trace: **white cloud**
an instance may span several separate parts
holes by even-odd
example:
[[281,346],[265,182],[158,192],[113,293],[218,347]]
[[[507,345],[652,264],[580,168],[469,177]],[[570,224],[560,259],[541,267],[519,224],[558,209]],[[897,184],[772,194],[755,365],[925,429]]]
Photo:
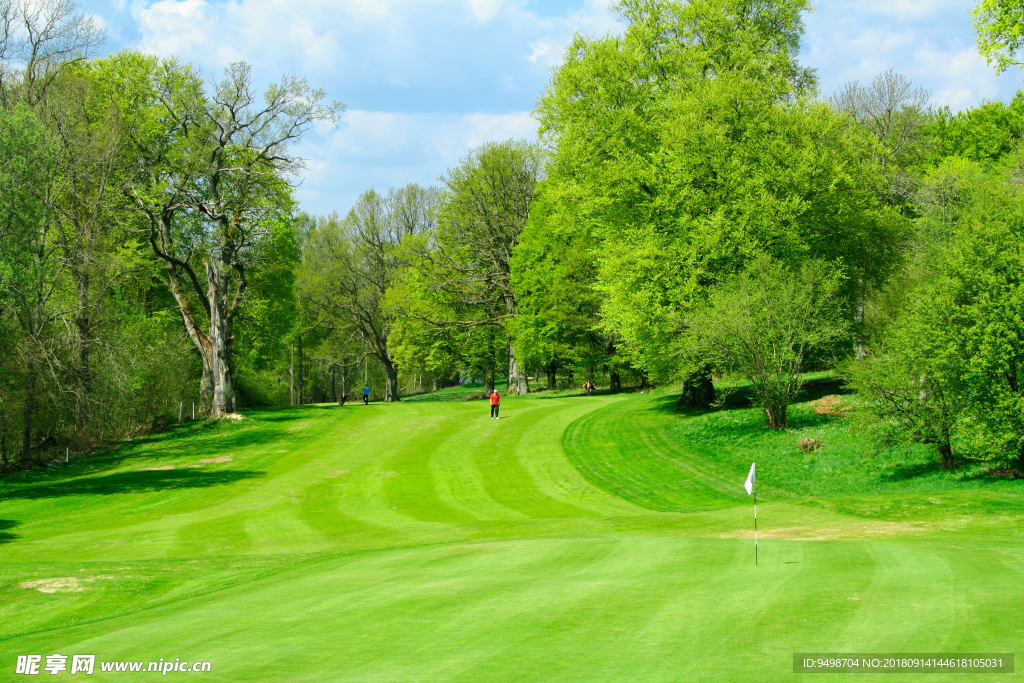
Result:
[[190,51],[192,47],[207,41],[210,31],[210,27],[206,20],[206,11],[209,7],[204,0],[159,0],[148,7],[138,10],[138,17],[144,37],[140,47],[144,50],[163,55],[179,54]]
[[503,0],[470,0],[469,3],[471,10],[479,22],[487,22],[496,16],[501,9],[503,4]]
[[536,139],[537,122],[526,112],[495,114],[480,113],[458,114],[418,114],[353,110],[345,113],[337,129],[319,129],[308,136],[297,151],[308,160],[305,180],[298,194],[306,210],[317,213],[344,212],[353,204],[358,195],[371,187],[380,190],[415,182],[425,185],[435,185],[445,170],[458,164],[468,151],[487,142],[511,139]]
[[938,90],[932,93],[933,101],[942,105],[948,105],[955,110],[978,104],[982,100],[998,97],[998,84],[990,69],[974,47],[957,50],[939,50],[927,44],[918,48],[914,54],[915,71],[925,80],[942,83]]
[[933,104],[950,106],[957,109],[976,104],[986,98],[1010,98],[1020,86],[1019,75],[997,76],[973,48],[975,37],[968,13],[975,0],[835,0],[823,4],[805,20],[808,28],[804,57],[806,63],[818,69],[824,94],[832,92],[850,80],[869,81],[881,72],[891,67],[931,91]]
[[539,63],[547,63],[551,61],[551,58],[555,56],[557,47],[552,41],[546,40],[541,40],[530,44],[532,52],[528,59],[535,64]]
[[962,9],[964,4],[961,0],[859,0],[858,9],[862,12],[868,12],[890,16],[900,20],[919,19],[933,17],[942,13]]

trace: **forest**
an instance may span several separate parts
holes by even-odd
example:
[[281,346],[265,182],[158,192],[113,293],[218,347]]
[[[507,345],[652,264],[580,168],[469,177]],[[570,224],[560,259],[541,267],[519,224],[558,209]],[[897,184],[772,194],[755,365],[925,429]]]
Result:
[[[467,382],[511,396],[578,388],[589,379],[605,392],[676,388],[681,410],[715,410],[726,398],[720,378],[740,379],[764,414],[766,429],[783,429],[805,372],[827,369],[855,393],[855,425],[880,447],[924,443],[944,469],[981,461],[994,467],[1024,470],[1024,93],[954,112],[893,69],[827,94],[799,59],[806,0],[618,0],[621,35],[576,36],[536,102],[537,139],[493,142],[472,150],[431,187],[367,188],[354,205],[326,217],[304,214],[294,196],[304,168],[294,146],[314,124],[337,124],[346,107],[298,74],[264,86],[244,62],[210,75],[183,61],[130,51],[100,56],[104,32],[69,0],[0,1],[0,468],[27,469],[185,420],[229,418],[243,408],[337,401],[368,386],[381,402]],[[1000,71],[1015,66],[1024,10],[1009,0],[983,0],[973,12],[980,50]]]

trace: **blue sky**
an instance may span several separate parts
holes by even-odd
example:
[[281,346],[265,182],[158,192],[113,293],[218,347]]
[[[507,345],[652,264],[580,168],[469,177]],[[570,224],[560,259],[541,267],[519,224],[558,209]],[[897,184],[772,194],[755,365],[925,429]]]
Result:
[[[285,72],[301,73],[349,108],[338,127],[313,130],[299,148],[308,165],[298,194],[304,209],[313,213],[346,212],[361,191],[414,183],[431,184],[471,148],[490,140],[534,136],[536,125],[529,113],[573,33],[601,34],[621,29],[604,0],[173,0],[85,0],[82,8],[100,18],[108,32],[107,49],[137,48],[166,56],[179,55],[212,76],[232,60],[248,60],[261,80],[271,81]],[[973,2],[960,0],[831,0],[808,15],[802,60],[819,71],[822,92],[830,93],[851,79],[866,81],[891,66],[932,92],[933,103],[961,109],[988,99],[1010,99],[1021,84],[1021,71],[997,77],[973,49],[974,35],[967,13]]]

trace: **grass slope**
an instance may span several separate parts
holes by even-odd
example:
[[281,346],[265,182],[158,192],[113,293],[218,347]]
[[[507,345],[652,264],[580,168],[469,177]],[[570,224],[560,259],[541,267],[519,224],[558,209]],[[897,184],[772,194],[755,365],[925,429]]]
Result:
[[[751,409],[680,417],[664,395],[505,399],[502,421],[488,420],[486,404],[449,390],[445,400],[256,411],[239,423],[185,426],[84,463],[0,483],[0,680],[12,680],[17,654],[95,654],[100,661],[175,659],[213,661],[212,673],[169,675],[221,681],[790,681],[792,652],[1013,652],[1024,642],[1024,556],[1020,482],[992,483],[932,473],[892,475],[885,467],[851,463],[843,424],[800,405],[793,411],[797,432],[765,434]],[[752,456],[758,458],[762,486],[760,567],[752,566],[749,499],[739,489]],[[827,443],[812,462],[794,450],[795,438],[810,429]],[[958,675],[929,674],[925,681],[959,681]],[[131,674],[97,673],[95,677],[131,680]],[[994,674],[984,680],[1018,680],[1020,675]],[[818,675],[815,680],[848,680],[840,675]]]

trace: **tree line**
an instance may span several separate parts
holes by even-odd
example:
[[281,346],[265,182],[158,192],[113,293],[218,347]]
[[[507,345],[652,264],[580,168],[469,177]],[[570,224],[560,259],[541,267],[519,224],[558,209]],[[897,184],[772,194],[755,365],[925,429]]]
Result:
[[[80,448],[190,415],[220,417],[240,407],[336,400],[367,383],[384,402],[470,380],[515,395],[596,381],[613,393],[626,386],[679,385],[681,406],[709,409],[722,401],[712,380],[727,372],[747,377],[769,428],[784,429],[804,371],[837,367],[857,392],[859,418],[879,444],[924,443],[947,468],[969,458],[1024,464],[1023,388],[1017,382],[1024,330],[1020,210],[1024,95],[958,112],[929,106],[930,95],[893,70],[825,97],[799,55],[804,0],[622,0],[614,5],[625,27],[621,35],[576,36],[536,104],[539,139],[488,143],[472,151],[433,186],[367,190],[344,215],[312,216],[299,212],[293,192],[301,165],[291,146],[315,121],[335,122],[344,107],[294,75],[259,91],[247,64],[234,64],[218,78],[204,79],[192,65],[133,52],[94,57],[102,34],[69,3],[55,0],[34,5],[0,4],[7,28],[0,50],[0,450],[4,466],[33,464],[61,447]],[[1014,62],[1018,10],[1007,0],[985,0],[974,11],[981,49],[1002,68]]]

